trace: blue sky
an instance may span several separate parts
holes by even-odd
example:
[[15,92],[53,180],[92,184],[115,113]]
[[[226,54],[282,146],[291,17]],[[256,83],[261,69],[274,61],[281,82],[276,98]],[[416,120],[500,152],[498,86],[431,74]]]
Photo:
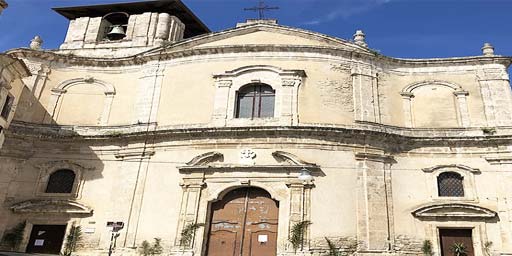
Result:
[[[367,42],[371,48],[378,50],[383,54],[394,57],[417,58],[480,55],[483,42],[491,42],[496,47],[496,54],[505,55],[512,55],[512,30],[509,25],[511,17],[512,1],[508,0],[337,0],[266,0],[267,5],[280,6],[280,10],[268,12],[267,16],[278,19],[280,24],[311,30],[346,39],[350,39],[356,29],[363,29],[367,36]],[[51,7],[69,6],[121,2],[126,2],[130,0],[8,0],[9,6],[0,17],[0,51],[21,47],[27,47],[32,36],[39,35],[45,40],[43,47],[50,49],[57,48],[64,39],[67,27],[67,20],[51,10]],[[257,4],[257,0],[182,0],[213,32],[233,27],[237,22],[256,17],[257,13],[244,11],[243,7],[250,7]]]

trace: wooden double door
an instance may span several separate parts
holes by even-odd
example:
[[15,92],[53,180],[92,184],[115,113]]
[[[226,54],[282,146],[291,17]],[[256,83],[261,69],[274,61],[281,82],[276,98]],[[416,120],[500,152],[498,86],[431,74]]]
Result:
[[26,252],[31,253],[60,254],[61,247],[62,247],[66,229],[66,225],[33,225],[31,233],[27,247]]
[[275,256],[277,253],[277,235],[279,207],[277,202],[271,198],[270,194],[262,189],[251,187],[247,187],[234,190],[225,195],[223,199],[212,204],[212,214],[210,223],[207,256]]
[[455,247],[463,247],[465,252],[466,253],[460,256],[474,256],[474,251],[472,237],[472,229],[440,229],[439,232],[441,244],[441,256],[457,256],[454,251]]

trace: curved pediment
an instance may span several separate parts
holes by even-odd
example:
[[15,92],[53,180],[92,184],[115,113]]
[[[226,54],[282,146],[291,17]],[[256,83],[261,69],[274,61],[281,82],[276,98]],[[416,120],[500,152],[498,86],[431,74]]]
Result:
[[291,165],[304,166],[308,166],[314,167],[318,166],[314,163],[308,162],[291,153],[286,152],[282,151],[276,151],[272,153],[272,156],[278,161],[287,163]]
[[34,199],[32,200],[25,201],[14,204],[10,207],[13,212],[18,213],[56,213],[79,214],[93,214],[93,209],[89,207],[75,201],[68,200],[52,199]]
[[224,156],[223,155],[222,153],[216,152],[208,152],[203,154],[202,154],[195,157],[193,159],[186,163],[187,166],[202,166],[213,162],[222,161]]
[[290,27],[274,24],[256,23],[205,35],[196,37],[176,44],[169,48],[171,50],[208,47],[230,46],[243,45],[284,45],[328,47],[343,48],[348,51],[371,52],[366,48],[355,44],[349,41],[326,35],[316,32]]
[[479,206],[467,204],[459,203],[444,203],[442,204],[437,204],[425,206],[419,208],[412,212],[415,217],[422,218],[441,218],[443,217],[448,218],[452,217],[465,218],[493,218],[497,217],[497,213],[489,209]]

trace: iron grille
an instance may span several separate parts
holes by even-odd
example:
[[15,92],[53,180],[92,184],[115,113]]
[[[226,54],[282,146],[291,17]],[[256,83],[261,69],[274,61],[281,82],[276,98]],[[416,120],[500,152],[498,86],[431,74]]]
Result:
[[445,173],[441,173],[438,177],[438,193],[440,197],[464,197],[463,177],[457,173],[453,172],[443,172]]
[[46,189],[46,193],[71,193],[73,189],[73,186],[75,178],[75,174],[72,170],[68,170],[65,169],[56,171],[50,175],[47,185]]

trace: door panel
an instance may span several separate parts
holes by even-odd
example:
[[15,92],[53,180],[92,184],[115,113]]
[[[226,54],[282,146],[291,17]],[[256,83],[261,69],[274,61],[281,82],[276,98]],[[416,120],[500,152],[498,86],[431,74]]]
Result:
[[257,188],[243,188],[230,191],[222,200],[212,204],[212,213],[208,246],[208,256],[275,256],[277,248],[278,204],[270,196],[267,191]]
[[66,225],[33,225],[28,245],[26,251],[30,253],[40,253],[55,254],[59,254],[62,246],[66,228]]
[[455,243],[463,243],[466,247],[467,254],[464,256],[474,256],[474,252],[472,238],[472,229],[439,229],[442,252],[440,256],[454,256],[452,248]]

